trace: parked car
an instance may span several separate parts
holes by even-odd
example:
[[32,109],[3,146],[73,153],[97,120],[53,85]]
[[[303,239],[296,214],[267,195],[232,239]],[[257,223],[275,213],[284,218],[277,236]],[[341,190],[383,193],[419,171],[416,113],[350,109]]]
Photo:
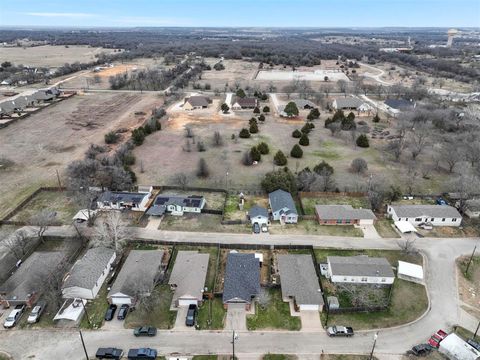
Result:
[[411,347],[413,348],[406,353],[410,355],[421,356],[425,356],[429,354],[432,351],[433,347],[429,344],[420,344],[413,347]]
[[338,326],[327,327],[327,334],[331,337],[338,337],[342,336],[346,337],[350,337],[354,335],[354,332],[352,327]]
[[435,348],[439,348],[440,343],[448,334],[444,331],[440,329],[436,333],[432,335],[428,342],[431,346]]
[[145,326],[143,327],[138,327],[134,329],[134,335],[138,337],[141,336],[155,336],[157,332],[157,330],[155,327]]
[[258,223],[254,223],[253,226],[253,231],[255,234],[259,234],[260,232],[260,227]]
[[412,195],[404,195],[403,198],[405,200],[413,200],[414,198],[414,196]]
[[4,328],[11,328],[15,326],[18,322],[22,315],[25,310],[25,305],[17,305],[10,313],[4,322]]
[[418,225],[421,228],[425,230],[431,230],[433,229],[433,225],[432,224],[427,222],[428,223],[422,223]]
[[196,322],[197,310],[197,306],[194,304],[190,304],[188,308],[186,319],[186,326],[194,326]]
[[128,353],[128,359],[133,360],[152,359],[156,359],[157,355],[157,350],[149,348],[141,348],[137,349],[130,349]]
[[96,353],[96,358],[99,359],[113,359],[118,360],[122,358],[123,354],[123,350],[116,348],[110,347],[108,348],[99,348]]
[[469,339],[468,338],[467,343],[473,347],[478,351],[480,351],[480,343],[475,341],[471,339]]
[[268,226],[266,224],[262,224],[261,229],[262,232],[268,232]]
[[31,324],[38,322],[42,313],[43,313],[45,306],[45,304],[41,303],[39,303],[34,307],[28,317],[27,322]]
[[440,197],[436,199],[436,204],[439,205],[448,205],[447,201],[444,198]]
[[117,319],[120,320],[124,320],[128,313],[129,309],[129,305],[127,304],[122,304],[117,315]]
[[105,321],[111,321],[113,318],[117,308],[117,305],[113,304],[110,304],[106,312],[105,317],[104,316]]

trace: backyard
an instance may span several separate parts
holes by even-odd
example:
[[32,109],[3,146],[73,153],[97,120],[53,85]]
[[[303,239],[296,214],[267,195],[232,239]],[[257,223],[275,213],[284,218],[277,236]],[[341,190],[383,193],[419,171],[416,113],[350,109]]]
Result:
[[269,226],[269,232],[272,234],[283,234],[300,235],[304,234],[319,235],[334,236],[357,237],[363,237],[363,233],[361,229],[356,228],[352,225],[322,225],[318,224],[317,220],[301,220],[296,224],[292,224],[280,225],[279,223],[275,223]]
[[301,321],[299,317],[291,317],[289,305],[287,302],[283,302],[280,289],[267,289],[270,299],[267,306],[263,306],[256,304],[255,315],[247,315],[247,326],[248,330],[262,330],[281,329],[293,331],[300,330],[301,326]]
[[109,305],[107,299],[108,289],[107,291],[108,285],[106,281],[99,291],[96,298],[88,301],[85,307],[87,315],[83,315],[80,325],[82,328],[91,329],[97,329],[101,327],[103,323],[104,319],[105,313]]
[[239,205],[240,199],[238,195],[232,195],[230,194],[227,199],[224,216],[226,220],[246,220],[246,214],[250,208],[256,205],[266,208],[268,208],[269,205],[267,196],[255,195],[245,195],[244,199],[244,203],[243,210],[239,210]]

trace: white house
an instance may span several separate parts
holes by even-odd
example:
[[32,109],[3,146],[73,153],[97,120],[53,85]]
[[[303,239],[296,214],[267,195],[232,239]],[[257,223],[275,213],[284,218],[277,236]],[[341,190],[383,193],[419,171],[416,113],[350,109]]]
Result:
[[278,221],[282,223],[298,223],[298,213],[296,209],[294,201],[290,193],[280,189],[269,193],[269,203],[272,213],[273,220]]
[[99,291],[110,271],[111,266],[115,260],[116,256],[114,250],[102,247],[88,249],[82,258],[77,261],[66,275],[63,282],[62,291],[62,297],[67,298],[94,299],[97,295]]
[[480,351],[477,350],[472,346],[455,334],[452,333],[447,336],[440,342],[439,351],[441,353],[448,357],[451,360],[480,360]]
[[107,210],[118,210],[129,209],[133,211],[141,211],[143,212],[147,210],[147,207],[146,207],[151,195],[152,187],[149,192],[123,192],[105,191],[98,197],[97,201],[97,205],[98,209]]
[[327,277],[334,283],[345,283],[368,284],[393,284],[395,277],[394,273],[390,264],[385,258],[375,258],[364,255],[360,255],[358,256],[348,256],[344,257],[338,256],[331,256],[327,257],[327,262],[328,268]]
[[387,212],[389,215],[395,222],[400,221],[407,221],[416,226],[423,223],[430,223],[434,226],[460,226],[462,221],[462,217],[456,208],[446,205],[387,205]]
[[[209,260],[209,254],[205,253],[199,253],[195,251],[178,251],[173,269],[169,279],[169,284],[172,290],[174,290],[173,301],[177,307],[186,306],[193,304],[198,306],[202,303],[205,281],[207,273]],[[209,289],[208,290],[213,291],[213,289]]]
[[108,300],[111,304],[115,304],[119,305],[123,304],[134,305],[140,296],[150,296],[151,293],[158,280],[160,275],[163,270],[162,263],[164,252],[159,250],[131,250],[108,294]]
[[248,216],[253,226],[256,222],[259,226],[265,225],[268,225],[269,219],[268,213],[267,209],[259,206],[253,206],[248,212]]
[[183,216],[184,213],[200,213],[206,204],[206,199],[202,196],[192,195],[187,197],[183,196],[175,195],[164,195],[162,194],[157,196],[153,204],[154,205],[147,210],[147,215],[158,216],[164,215],[165,213],[169,213],[176,216]]

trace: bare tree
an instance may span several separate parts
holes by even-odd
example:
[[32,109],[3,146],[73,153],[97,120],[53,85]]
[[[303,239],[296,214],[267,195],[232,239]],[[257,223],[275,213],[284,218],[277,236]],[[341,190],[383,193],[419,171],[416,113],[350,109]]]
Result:
[[122,219],[122,215],[120,211],[109,211],[103,219],[98,223],[96,225],[94,229],[94,235],[92,243],[94,247],[105,247],[114,249],[117,255],[121,254],[126,243],[127,237],[127,230],[123,220]]
[[419,125],[412,128],[409,138],[408,146],[410,150],[413,161],[418,157],[428,144],[428,142],[431,130],[425,125]]
[[176,173],[172,178],[172,180],[174,184],[177,184],[182,187],[183,191],[185,189],[190,181],[190,179],[188,175],[184,173]]
[[320,188],[320,191],[329,191],[334,190],[336,183],[332,172],[325,168],[322,168],[318,174],[318,184]]
[[330,123],[327,127],[330,131],[332,136],[334,136],[334,137],[340,133],[341,131],[341,125],[337,122],[332,122],[334,123]]
[[415,246],[415,239],[404,239],[406,240],[401,240],[397,241],[397,244],[404,253],[409,254],[414,254],[418,252]]
[[261,309],[266,309],[269,305],[271,301],[271,297],[269,292],[265,289],[263,287],[260,291],[260,292],[256,298],[259,306],[260,306]]
[[30,218],[29,223],[32,225],[37,227],[37,235],[39,239],[43,242],[44,240],[43,236],[48,227],[55,223],[56,213],[46,209],[44,209],[39,212],[35,214]]
[[365,173],[368,169],[367,161],[362,158],[357,158],[353,160],[350,167],[351,171],[357,174],[361,174]]
[[459,171],[459,176],[449,182],[447,186],[452,192],[456,192],[460,195],[456,207],[462,212],[466,210],[466,200],[473,198],[474,194],[478,194],[480,187],[480,177],[475,174],[469,173],[468,169],[462,169],[462,171]]
[[213,137],[213,144],[214,146],[219,147],[223,145],[223,139],[219,131],[215,131]]
[[346,96],[347,90],[347,82],[344,80],[338,80],[337,83],[337,87],[339,91],[339,92],[344,93],[345,97]]
[[193,138],[194,136],[194,134],[193,130],[190,126],[186,126],[185,129],[185,136],[188,138]]
[[0,245],[5,248],[11,253],[12,253],[17,260],[21,260],[27,253],[28,249],[31,245],[32,240],[28,236],[27,232],[23,229],[20,229],[15,232],[3,240]]
[[444,161],[447,164],[449,173],[452,173],[457,163],[461,162],[464,157],[461,150],[459,148],[459,144],[458,144],[454,142],[446,142],[448,143],[444,143],[441,150],[441,154]]

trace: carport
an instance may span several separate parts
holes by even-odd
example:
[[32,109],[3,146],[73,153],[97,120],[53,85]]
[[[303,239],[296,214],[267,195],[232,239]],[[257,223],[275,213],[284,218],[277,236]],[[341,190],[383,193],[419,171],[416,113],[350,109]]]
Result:
[[416,233],[417,231],[416,229],[410,222],[406,221],[395,221],[394,224],[395,226],[402,234],[407,233]]

